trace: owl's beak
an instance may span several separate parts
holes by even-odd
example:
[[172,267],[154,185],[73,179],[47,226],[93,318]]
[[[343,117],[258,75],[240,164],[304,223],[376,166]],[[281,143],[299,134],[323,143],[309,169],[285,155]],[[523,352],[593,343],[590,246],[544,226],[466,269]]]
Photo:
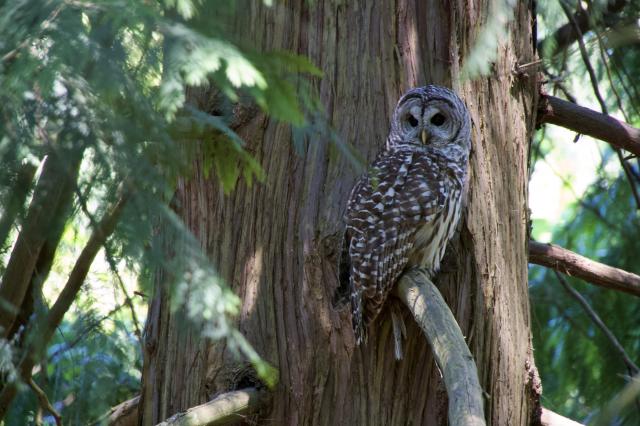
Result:
[[421,137],[422,143],[426,145],[428,140],[428,134],[426,130],[424,128],[421,133]]

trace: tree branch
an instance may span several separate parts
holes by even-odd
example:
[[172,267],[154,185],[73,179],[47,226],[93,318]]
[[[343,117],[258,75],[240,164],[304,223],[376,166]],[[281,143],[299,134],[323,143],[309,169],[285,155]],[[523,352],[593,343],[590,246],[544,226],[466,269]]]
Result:
[[31,376],[27,381],[29,386],[36,395],[39,402],[42,408],[49,412],[54,418],[57,426],[62,426],[62,422],[60,414],[58,413],[50,402],[47,396],[43,390],[35,383]]
[[[579,39],[581,35],[591,29],[592,19],[589,13],[583,10],[579,10],[572,16],[579,29],[579,33],[575,28],[574,24],[571,21],[557,29],[552,35],[539,42],[537,49],[543,56],[548,46],[554,46],[551,51],[549,57],[552,57],[564,50],[570,45]],[[608,2],[606,10],[603,14],[603,21],[611,20],[616,17],[616,14],[622,10],[626,3],[626,0],[613,0]]]
[[244,419],[245,416],[254,412],[264,405],[266,395],[265,391],[259,390],[255,388],[247,388],[240,390],[234,391],[223,394],[204,404],[189,409],[183,413],[178,413],[165,421],[158,424],[157,426],[213,426],[224,425],[237,422]]
[[72,349],[79,343],[85,341],[86,337],[105,320],[109,318],[125,306],[124,304],[120,304],[105,315],[100,318],[93,321],[82,328],[74,339],[70,341],[64,340],[64,345],[60,345],[56,350],[47,356],[47,363],[55,362],[56,358],[57,358],[67,351]]
[[[105,417],[107,417],[107,424],[110,426],[137,426],[139,423],[139,407],[140,395],[123,402],[111,408],[111,409]],[[104,418],[100,418],[98,422],[99,423],[103,422]]]
[[597,313],[593,309],[582,295],[571,286],[567,282],[558,271],[554,271],[555,274],[563,288],[575,299],[580,303],[586,313],[595,325],[599,327],[606,337],[618,352],[630,373],[633,376],[637,375],[640,371],[633,361],[630,358],[623,347],[612,332],[604,323]]
[[555,245],[529,241],[529,262],[551,268],[558,271],[571,276],[575,276],[596,285],[611,289],[625,292],[636,296],[640,296],[640,276],[629,272],[594,261]]
[[[139,321],[132,300],[127,291],[126,287],[117,267],[109,242],[105,240],[103,247],[105,251],[105,256],[112,272],[115,277],[119,287],[125,298],[125,303],[129,309],[135,330],[135,334],[140,343],[142,340],[142,334]],[[97,221],[89,211],[85,197],[77,187],[76,189],[76,193],[82,210],[85,215],[90,221],[93,226],[97,226]]]
[[111,209],[102,219],[95,228],[89,240],[79,256],[62,291],[47,315],[46,327],[43,334],[44,342],[48,342],[73,302],[85,279],[91,265],[98,252],[106,240],[113,232],[119,220],[125,205],[128,200],[128,193],[122,195]]
[[[125,192],[111,209],[107,212],[93,232],[78,258],[63,289],[45,318],[34,320],[34,329],[27,335],[28,343],[18,369],[23,380],[27,380],[31,375],[32,368],[44,348],[50,340],[65,314],[73,302],[85,279],[91,265],[95,257],[107,238],[113,233],[128,199],[129,193]],[[17,383],[5,383],[0,395],[0,420],[4,417],[17,391]]]
[[[582,39],[582,33],[577,23],[573,18],[567,6],[561,1],[560,4],[564,11],[567,17],[574,27],[579,36],[578,41],[581,57],[586,68],[589,76],[594,94],[600,105],[602,114],[609,115],[608,108],[599,88],[598,79],[594,69],[590,62],[589,55]],[[614,150],[625,173],[638,209],[640,209],[640,195],[637,190],[636,183],[629,166],[626,162],[620,148],[614,146]],[[579,1],[576,6],[582,11],[582,7]]]
[[52,242],[49,250],[54,250],[67,218],[67,213],[71,206],[73,192],[71,188],[75,185],[82,157],[82,150],[62,150],[58,152],[50,152],[45,161],[21,230],[14,245],[0,283],[0,336],[8,337],[30,286],[40,253],[47,242]]
[[583,426],[582,424],[574,421],[558,414],[543,407],[540,421],[542,426]]
[[482,392],[479,382],[476,366],[459,327],[453,315],[438,290],[428,277],[425,272],[418,269],[413,269],[404,274],[401,278],[396,288],[396,294],[409,309],[418,324],[423,331],[434,354],[436,361],[442,372],[449,399],[449,424],[453,426],[464,425],[485,425]]
[[626,123],[615,118],[549,95],[541,94],[538,115],[538,124],[548,123],[557,125],[604,141],[618,148],[624,149],[640,158],[640,129],[633,127]]

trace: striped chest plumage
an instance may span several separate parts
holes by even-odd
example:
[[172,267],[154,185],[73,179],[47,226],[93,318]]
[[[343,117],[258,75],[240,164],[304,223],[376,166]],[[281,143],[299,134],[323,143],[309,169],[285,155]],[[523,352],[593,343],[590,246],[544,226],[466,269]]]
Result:
[[454,187],[451,191],[442,211],[436,214],[431,221],[426,222],[416,231],[414,242],[414,246],[411,256],[408,261],[407,267],[412,267],[416,266],[425,269],[432,277],[440,268],[440,263],[445,253],[448,242],[453,235],[460,217],[461,195],[461,188]]

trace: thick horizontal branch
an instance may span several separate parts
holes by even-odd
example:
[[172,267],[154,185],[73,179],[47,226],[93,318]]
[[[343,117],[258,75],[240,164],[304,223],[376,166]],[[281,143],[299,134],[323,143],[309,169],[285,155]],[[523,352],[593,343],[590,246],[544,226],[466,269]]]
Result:
[[529,244],[529,262],[551,268],[568,275],[577,277],[594,284],[607,288],[625,292],[636,296],[640,296],[640,276],[629,272],[594,261],[558,246],[551,244],[546,244],[530,241]]
[[640,129],[634,127],[613,117],[549,95],[541,95],[538,116],[538,123],[549,123],[564,127],[579,133],[599,139],[640,157]]
[[247,415],[260,409],[263,405],[266,397],[265,392],[254,388],[247,388],[245,389],[229,392],[221,395],[209,402],[189,409],[186,412],[177,414],[163,422],[156,426],[214,426],[223,425],[240,421]]
[[437,363],[442,373],[449,400],[448,409],[449,424],[453,426],[463,425],[468,426],[485,425],[482,392],[479,382],[475,363],[456,320],[437,288],[430,280],[424,271],[413,269],[402,276],[396,288],[396,294],[409,309],[418,324],[423,331],[432,350]]

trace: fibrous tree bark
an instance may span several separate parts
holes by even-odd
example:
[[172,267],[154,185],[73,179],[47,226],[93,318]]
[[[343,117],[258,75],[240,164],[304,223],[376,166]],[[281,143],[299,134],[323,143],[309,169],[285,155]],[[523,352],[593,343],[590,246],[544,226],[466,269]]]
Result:
[[[497,43],[498,55],[491,74],[475,81],[460,81],[460,69],[489,13],[489,1],[310,2],[295,0],[268,7],[258,2],[242,7],[231,25],[253,45],[265,50],[286,50],[309,57],[325,74],[315,83],[333,129],[370,162],[385,141],[391,113],[400,94],[411,87],[431,83],[453,87],[468,104],[474,123],[468,204],[458,235],[447,251],[444,268],[435,280],[457,319],[478,366],[480,382],[487,395],[484,410],[491,424],[529,425],[533,418],[538,396],[531,350],[527,273],[527,151],[535,123],[537,87],[532,77],[512,72],[516,65],[535,61],[532,30],[532,11],[526,2],[516,2],[508,36]],[[201,163],[195,164],[196,175],[180,182],[176,196],[177,210],[200,241],[222,275],[244,302],[237,325],[264,359],[279,369],[279,382],[263,412],[255,420],[269,424],[391,424],[446,424],[448,398],[425,338],[406,310],[402,311],[407,328],[403,360],[395,361],[391,321],[388,309],[375,321],[367,344],[355,347],[349,311],[335,311],[330,304],[337,282],[337,259],[343,228],[342,216],[349,192],[359,175],[345,156],[339,155],[327,139],[308,140],[301,154],[293,148],[291,127],[259,113],[245,117],[237,130],[266,171],[266,182],[249,187],[242,181],[231,194],[225,196],[214,176],[206,178]],[[251,378],[238,373],[243,367],[222,342],[207,342],[172,314],[166,291],[158,290],[152,301],[146,332],[146,351],[141,408],[144,424],[154,424],[190,407],[212,400],[216,394],[248,386]],[[204,89],[190,93],[191,101],[205,107],[208,93]]]

